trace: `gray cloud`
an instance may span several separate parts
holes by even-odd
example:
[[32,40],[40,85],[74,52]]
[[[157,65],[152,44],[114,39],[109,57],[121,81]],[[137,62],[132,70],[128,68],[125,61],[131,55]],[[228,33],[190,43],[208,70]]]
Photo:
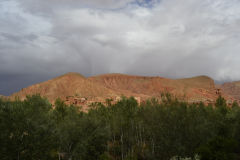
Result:
[[146,75],[156,75],[175,78],[189,77],[199,75],[207,75],[219,81],[232,80],[239,80],[240,58],[239,52],[240,48],[240,0],[187,0],[183,1],[173,0],[95,0],[67,0],[9,0],[0,2],[0,93],[10,94],[6,90],[12,85],[16,90],[10,88],[11,92],[37,82],[68,72],[79,72],[87,76],[104,73],[115,72]]

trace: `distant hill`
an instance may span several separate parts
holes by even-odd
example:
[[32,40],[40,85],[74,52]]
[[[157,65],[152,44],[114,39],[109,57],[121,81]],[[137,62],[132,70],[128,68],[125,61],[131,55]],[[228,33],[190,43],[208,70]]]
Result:
[[47,81],[27,87],[16,93],[10,96],[11,99],[18,97],[22,100],[26,98],[27,95],[31,95],[39,93],[40,95],[48,98],[52,104],[57,98],[61,98],[69,104],[73,104],[84,105],[89,104],[93,102],[105,102],[106,99],[113,99],[115,102],[121,95],[128,96],[134,96],[140,102],[144,101],[149,98],[153,97],[160,98],[162,93],[170,93],[180,99],[185,100],[189,102],[198,102],[202,101],[208,103],[213,103],[220,94],[221,94],[228,99],[232,100],[231,96],[240,99],[240,88],[237,83],[233,85],[225,84],[222,86],[218,87],[214,84],[214,80],[209,77],[205,76],[200,76],[191,78],[179,79],[171,79],[160,77],[153,77],[139,76],[120,74],[107,74],[95,76],[87,78],[78,73],[68,73],[63,75]]
[[215,100],[218,95],[216,95],[216,90],[214,82],[212,79],[206,76],[202,76],[190,78],[173,80],[174,79],[169,79],[161,77],[155,77],[135,76],[120,74],[108,74],[104,75],[101,75],[88,78],[90,81],[95,82],[115,91],[125,94],[135,94],[135,95],[139,94],[144,95],[147,97],[160,97],[162,93],[168,92],[180,98],[184,98],[190,101],[198,101],[202,100],[204,101],[208,99]]
[[68,96],[78,96],[83,97],[92,98],[100,96],[104,98],[107,97],[111,96],[115,96],[115,93],[108,89],[103,86],[97,84],[88,80],[80,74],[76,73],[68,73],[66,74],[58,77],[48,81],[33,85],[23,89],[20,91],[11,95],[11,98],[18,97],[22,100],[25,99],[26,95],[40,94],[40,95],[48,98],[50,102],[54,102],[57,98],[65,99]]
[[220,86],[223,92],[228,95],[234,98],[235,99],[240,100],[240,81],[234,81],[236,82],[232,82],[224,83],[224,84]]

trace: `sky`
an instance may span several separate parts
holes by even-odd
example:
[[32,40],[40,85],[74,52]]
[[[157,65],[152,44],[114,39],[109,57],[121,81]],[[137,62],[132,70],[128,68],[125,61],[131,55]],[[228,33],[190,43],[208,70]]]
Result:
[[219,82],[240,80],[240,0],[235,0],[0,0],[0,94],[8,95],[30,85],[44,81],[68,72],[78,72],[87,77],[94,75],[106,73],[120,73],[150,76],[158,76],[170,78],[182,78],[200,75],[207,75]]

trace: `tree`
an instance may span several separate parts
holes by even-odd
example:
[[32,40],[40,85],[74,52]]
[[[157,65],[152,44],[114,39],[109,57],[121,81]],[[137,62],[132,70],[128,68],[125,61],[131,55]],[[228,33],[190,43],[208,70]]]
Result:
[[47,100],[42,98],[38,95],[28,96],[23,102],[19,101],[11,102],[7,102],[1,105],[0,117],[1,139],[1,143],[5,146],[0,148],[0,155],[2,159],[54,159],[54,139],[51,120],[49,118],[47,114],[51,107]]

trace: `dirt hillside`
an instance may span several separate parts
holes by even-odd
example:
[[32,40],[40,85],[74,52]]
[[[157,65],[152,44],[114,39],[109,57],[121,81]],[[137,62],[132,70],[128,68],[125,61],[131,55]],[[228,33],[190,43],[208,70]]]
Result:
[[39,94],[38,93],[43,96],[48,98],[50,102],[54,102],[57,98],[65,99],[68,96],[77,96],[89,98],[101,96],[102,97],[114,96],[116,94],[109,89],[108,89],[103,86],[96,84],[93,82],[89,81],[84,77],[80,74],[76,73],[68,73],[66,74],[58,77],[48,81],[33,85],[23,89],[20,91],[12,95],[11,98],[18,97],[23,100],[27,95]]
[[[149,98],[154,97],[158,98],[162,96],[160,95],[167,92],[170,93],[178,98],[191,102],[199,102],[201,101],[209,103],[213,103],[220,94],[224,95],[228,98],[231,96],[235,96],[236,98],[240,98],[240,85],[234,84],[234,88],[233,86],[228,84],[224,85],[219,89],[214,85],[214,80],[206,76],[200,76],[191,78],[179,79],[169,79],[161,77],[154,77],[138,76],[119,74],[107,74],[95,76],[87,78],[78,73],[68,73],[58,77],[44,82],[27,87],[16,93],[10,96],[10,98],[19,97],[22,101],[27,95],[31,95],[39,93],[41,95],[48,98],[52,104],[58,97],[64,100],[69,104],[73,104],[84,105],[89,104],[93,102],[104,102],[107,98],[111,98],[115,101],[117,101],[121,95],[128,96],[133,96],[140,102],[144,101]],[[222,94],[221,88],[229,94]]]
[[215,100],[218,95],[216,95],[216,90],[214,82],[211,78],[205,76],[201,76],[192,78],[174,80],[161,77],[153,77],[135,76],[119,74],[107,74],[105,75],[101,75],[88,78],[90,81],[95,82],[115,91],[120,92],[124,94],[140,94],[145,95],[151,97],[160,97],[162,93],[167,92],[177,96],[179,98],[185,98],[186,100],[193,101],[207,100],[208,99]]
[[228,95],[238,100],[240,100],[240,81],[238,81],[234,82],[224,83],[224,84],[220,86],[223,92]]

